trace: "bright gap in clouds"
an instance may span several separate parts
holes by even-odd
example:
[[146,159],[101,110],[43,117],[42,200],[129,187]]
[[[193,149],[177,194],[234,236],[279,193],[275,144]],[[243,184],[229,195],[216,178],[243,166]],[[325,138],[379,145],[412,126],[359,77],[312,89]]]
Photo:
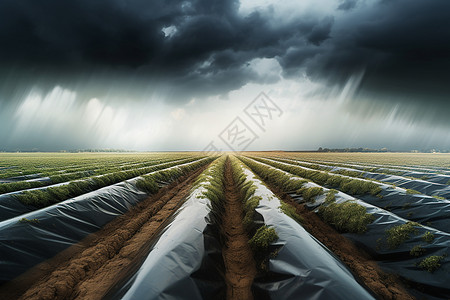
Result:
[[66,145],[75,145],[79,144],[91,148],[109,148],[136,149],[145,150],[152,145],[148,142],[156,139],[164,129],[164,116],[166,108],[160,103],[153,101],[147,104],[136,102],[119,102],[93,98],[87,101],[79,101],[76,92],[57,86],[46,94],[33,89],[25,98],[15,111],[14,118],[15,128],[10,136],[13,142],[26,147],[26,140],[33,140],[38,136],[42,141],[49,140],[59,141],[62,148]]
[[[224,95],[202,98],[193,98],[180,103],[175,103],[154,97],[132,101],[125,101],[97,98],[81,101],[77,92],[57,86],[47,93],[36,90],[30,91],[14,112],[14,131],[9,136],[6,144],[14,144],[16,148],[45,150],[92,148],[102,149],[111,148],[118,149],[163,151],[168,150],[202,150],[212,140],[220,141],[217,137],[235,117],[241,117],[252,127],[251,121],[245,119],[244,108],[261,92],[265,92],[284,112],[282,116],[269,124],[264,132],[253,127],[259,137],[247,150],[314,150],[320,147],[365,147],[380,148],[385,146],[396,151],[417,148],[417,140],[421,142],[422,147],[440,145],[444,148],[450,144],[450,133],[444,129],[398,117],[405,110],[398,106],[377,107],[374,101],[347,101],[356,98],[358,87],[364,75],[362,71],[352,75],[342,89],[328,88],[305,78],[297,79],[284,79],[280,77],[281,69],[276,59],[254,59],[247,66],[260,74],[261,83],[251,83]],[[227,146],[222,143],[216,146],[227,151]]]

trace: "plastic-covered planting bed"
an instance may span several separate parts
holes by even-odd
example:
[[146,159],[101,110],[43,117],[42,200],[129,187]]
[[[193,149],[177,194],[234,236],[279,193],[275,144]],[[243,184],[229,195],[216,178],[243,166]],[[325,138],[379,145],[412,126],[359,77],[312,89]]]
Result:
[[419,167],[395,166],[378,165],[370,164],[364,165],[353,163],[341,163],[326,161],[308,161],[314,163],[318,163],[330,165],[343,166],[363,170],[375,168],[377,172],[384,173],[382,172],[391,173],[393,172],[403,176],[411,177],[419,179],[426,177],[426,180],[430,182],[442,184],[447,184],[450,180],[450,170],[443,168],[434,168],[436,169]]
[[[95,175],[98,177],[105,176],[109,174],[122,171],[125,172],[135,170],[142,170],[147,167],[171,161],[175,161],[178,159],[155,159],[142,163],[125,165],[103,166],[100,170],[95,166],[87,166],[80,168],[76,168],[76,171],[67,169],[63,170],[54,171],[50,173],[46,172],[37,174],[10,178],[2,180],[0,179],[0,190],[0,194],[5,194],[14,192],[50,187],[53,185],[63,183],[69,183],[76,180],[82,180]],[[35,179],[30,179],[24,180],[30,176]],[[187,157],[181,159],[186,159]]]
[[[23,203],[17,199],[17,194],[18,195],[24,191],[18,191],[0,195],[0,222],[5,220],[19,216],[36,210],[37,208],[32,205],[27,205]],[[165,168],[167,166],[172,166],[175,164],[181,164],[186,161],[195,161],[191,158],[187,158],[185,159],[179,159],[172,161],[166,162],[148,167],[149,168],[157,168],[156,170]],[[50,188],[68,185],[73,182],[89,182],[93,183],[92,178],[87,179],[70,181],[43,187],[30,189],[25,191],[44,190]],[[108,174],[96,176],[100,178]]]
[[[116,217],[123,214],[139,202],[147,198],[148,194],[136,188],[136,182],[142,177],[136,177],[59,203],[48,207],[0,222],[0,283],[11,280],[35,265],[54,256],[61,251],[76,243],[88,235],[96,231]],[[171,170],[187,171],[190,165],[196,164],[198,166],[211,162],[211,158],[204,158],[197,161],[175,166],[150,173],[157,174]]]
[[[204,195],[212,177],[208,175],[193,188],[189,196],[185,202],[173,216],[168,225],[162,230],[161,234],[149,243],[153,243],[148,254],[132,274],[122,280],[106,297],[110,299],[220,299],[224,298],[226,288],[223,276],[224,268],[221,253],[221,246],[215,235],[211,231],[211,222],[209,216],[211,212],[211,202]],[[202,175],[209,174],[222,163],[222,166],[225,159],[221,158],[213,163]]]
[[41,174],[29,174],[31,175],[26,175],[18,176],[2,179],[0,179],[0,183],[6,183],[22,181],[26,181],[39,179],[41,178]]
[[[328,169],[328,171],[334,173],[342,171],[346,171],[358,173],[358,175],[368,179],[372,179],[391,184],[406,189],[414,190],[427,195],[433,196],[433,195],[445,198],[450,198],[450,185],[431,182],[432,181],[428,181],[428,177],[423,179],[415,179],[407,178],[403,176],[386,174],[374,172],[370,172],[352,168],[336,166],[332,166],[316,163],[305,162],[296,160],[280,158],[276,159],[284,162],[290,162],[297,163],[301,165],[319,166],[319,167]],[[446,180],[450,180],[450,177]]]
[[[133,170],[141,170],[152,165],[161,164],[170,161],[174,161],[177,159],[154,159],[144,162],[128,164],[126,167],[124,164],[105,165],[97,164],[81,167],[69,168],[62,170],[57,170],[51,169],[51,171],[47,171],[35,174],[8,178],[4,179],[0,179],[0,194],[3,194],[15,192],[48,187],[52,185],[78,180],[82,180],[95,175],[98,176],[104,176],[111,173],[123,171],[125,172]],[[101,166],[101,169],[96,167]]]
[[[335,204],[350,202],[358,204],[365,208],[367,213],[373,216],[373,222],[367,225],[367,231],[361,234],[343,232],[343,234],[365,249],[378,263],[386,271],[395,273],[412,282],[412,287],[420,289],[424,288],[427,294],[414,290],[419,297],[425,296],[429,298],[446,299],[450,296],[450,271],[450,234],[428,227],[413,223],[394,214],[341,192],[335,191]],[[326,197],[330,190],[323,187],[324,194],[315,197],[314,201],[303,202],[303,197],[293,192],[289,193],[295,202],[304,203],[318,213],[320,205],[327,206]],[[291,180],[305,180],[287,172],[263,163],[251,160],[269,169],[276,170],[281,175],[289,175]],[[307,186],[312,187],[320,187],[308,181]],[[417,283],[423,286],[417,288]],[[434,265],[438,269],[433,269]]]
[[[0,178],[0,182],[6,181],[11,182],[25,181],[44,176],[43,178],[61,175],[65,176],[79,173],[92,174],[96,171],[101,170],[115,170],[119,171],[126,168],[143,166],[147,166],[175,160],[179,159],[188,158],[186,156],[182,158],[175,158],[157,159],[159,158],[149,159],[148,161],[136,163],[137,162],[123,163],[118,162],[100,163],[95,163],[75,166],[65,165],[58,169],[54,167],[50,168],[45,168],[41,170],[35,170],[36,173],[24,175],[19,175],[11,177],[5,178]],[[0,172],[0,175],[5,175]]]
[[[427,225],[442,231],[450,232],[450,201],[437,199],[431,196],[420,194],[414,194],[403,188],[395,187],[391,185],[377,182],[382,191],[377,195],[372,195],[368,193],[361,195],[356,195],[359,199],[378,207],[388,210],[403,218],[420,223],[423,225]],[[261,161],[270,165],[283,168],[287,167],[291,167],[318,172],[325,173],[327,172],[307,168],[293,164],[286,163],[271,159],[264,159]],[[360,178],[356,178],[338,174],[329,173],[330,175],[353,179],[368,182],[369,180]],[[333,188],[339,189],[337,186]]]
[[262,216],[265,224],[274,228],[278,236],[278,240],[272,246],[278,247],[275,258],[270,258],[268,266],[268,274],[262,278],[255,280],[254,284],[255,298],[260,299],[268,295],[270,299],[375,299],[372,295],[357,281],[343,263],[337,258],[323,245],[312,236],[299,224],[280,210],[281,202],[250,170],[242,166],[247,179],[251,181],[256,188],[254,195],[262,198],[255,210]]

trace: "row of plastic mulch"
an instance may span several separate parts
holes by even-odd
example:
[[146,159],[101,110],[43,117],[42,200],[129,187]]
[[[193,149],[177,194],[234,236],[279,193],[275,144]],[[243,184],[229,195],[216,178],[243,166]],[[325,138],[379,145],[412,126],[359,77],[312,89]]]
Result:
[[[19,216],[36,210],[36,207],[29,205],[24,204],[15,197],[15,195],[19,194],[23,191],[18,191],[14,192],[6,193],[0,195],[0,222],[5,220]],[[93,180],[89,178],[87,179],[83,179],[71,181],[64,182],[47,186],[37,188],[27,189],[27,191],[38,190],[43,190],[54,187],[66,185],[70,184],[72,182],[80,181]],[[186,159],[179,159],[167,162],[156,164],[151,167],[163,167],[166,165],[173,165],[173,163],[182,163],[188,161],[192,161],[191,157]],[[104,176],[108,174],[104,174],[97,176],[100,177]]]
[[[382,183],[377,183],[382,190],[378,197],[368,194],[358,196],[359,199],[378,207],[383,208],[403,218],[429,226],[448,233],[450,232],[450,200],[440,200],[430,196],[419,194],[409,194],[405,189]],[[271,159],[265,161],[278,163],[282,165],[325,173],[325,171],[320,171],[300,166]],[[361,178],[355,178],[343,175],[330,173],[330,175],[338,176],[351,179],[355,179],[365,181],[369,181]]]
[[[344,235],[352,240],[370,254],[385,271],[391,272],[399,275],[410,281],[415,285],[418,283],[426,287],[427,293],[425,294],[418,290],[415,291],[419,297],[425,296],[431,299],[447,299],[450,295],[450,287],[447,282],[450,282],[450,259],[449,255],[450,243],[450,234],[430,227],[422,226],[416,227],[417,232],[413,235],[397,248],[391,249],[388,244],[386,231],[392,227],[405,224],[410,220],[399,217],[395,214],[360,200],[344,193],[339,192],[335,195],[336,199],[336,203],[342,203],[346,201],[352,201],[366,208],[367,213],[371,214],[376,218],[373,222],[367,226],[367,231],[362,234],[345,233]],[[424,259],[432,255],[441,256],[440,268],[431,273],[417,265]],[[324,194],[317,197],[313,203],[303,202],[302,196],[297,194],[293,191],[290,195],[295,201],[304,203],[312,209],[315,209],[324,203],[326,195],[330,189],[324,188]],[[425,251],[423,254],[417,257],[410,255],[410,250],[415,246],[421,246]],[[302,180],[303,178],[298,177],[263,163],[257,162],[269,168],[275,169],[291,176],[291,180]],[[422,237],[427,232],[432,233],[434,237],[433,241],[429,243],[424,241]],[[307,186],[311,187],[320,185],[308,181]]]
[[275,257],[270,259],[268,268],[270,274],[260,281],[254,283],[255,289],[269,295],[270,299],[373,299],[371,293],[357,281],[345,265],[322,244],[312,236],[298,223],[280,210],[281,202],[250,170],[244,167],[244,171],[247,177],[257,188],[254,195],[262,197],[256,210],[263,218],[265,224],[273,227],[277,233],[278,239],[275,245],[280,247]]
[[[136,187],[136,183],[141,177],[136,177],[65,201],[42,209],[31,212],[0,222],[0,284],[9,281],[36,265],[52,257],[90,234],[95,232],[118,216],[123,214],[139,202],[147,198],[147,194]],[[199,160],[152,172],[155,173],[175,168],[180,168],[202,160],[206,163],[210,158],[204,158]]]

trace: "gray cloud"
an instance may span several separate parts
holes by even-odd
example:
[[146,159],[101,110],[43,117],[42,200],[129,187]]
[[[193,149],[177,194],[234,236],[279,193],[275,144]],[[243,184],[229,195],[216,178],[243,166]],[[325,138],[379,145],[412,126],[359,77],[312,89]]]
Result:
[[[0,5],[0,108],[4,121],[33,90],[39,90],[44,96],[58,86],[77,92],[77,101],[87,101],[92,98],[137,101],[154,97],[167,100],[168,105],[189,101],[193,97],[224,95],[249,83],[272,83],[282,79],[308,79],[322,85],[324,97],[343,88],[353,75],[363,72],[364,76],[347,103],[348,111],[363,118],[376,115],[383,116],[395,109],[398,118],[447,127],[450,106],[450,2],[445,0],[382,0],[376,1],[336,0],[332,9],[326,7],[305,12],[292,9],[289,13],[277,11],[273,5],[244,14],[239,11],[239,1],[203,0],[178,1],[112,0],[59,2],[55,0],[24,1],[2,0]],[[252,62],[260,59],[275,59],[281,67],[281,77],[265,74],[254,69]],[[14,124],[3,124],[3,128],[13,128]]]
[[[355,72],[365,68],[366,74],[361,87],[362,93],[388,96],[430,100],[443,105],[450,94],[450,87],[447,83],[450,78],[450,32],[449,20],[450,2],[443,0],[421,1],[417,0],[373,1],[356,6],[356,1],[344,1],[336,4],[336,9],[344,12],[337,18],[327,15],[300,15],[287,22],[275,18],[272,10],[256,11],[244,17],[238,13],[239,1],[142,1],[74,1],[62,4],[56,0],[32,1],[19,1],[5,0],[0,3],[0,39],[5,42],[0,49],[1,79],[10,83],[1,85],[4,98],[11,98],[7,90],[15,90],[20,82],[33,82],[44,87],[59,84],[67,86],[85,80],[86,76],[104,77],[106,86],[110,79],[120,81],[124,77],[139,81],[161,80],[169,84],[184,81],[197,84],[191,93],[225,93],[231,89],[236,89],[250,81],[258,82],[258,77],[242,67],[254,58],[277,58],[287,78],[305,72],[313,80],[322,81],[329,85],[341,85]],[[171,25],[176,29],[174,34],[166,37],[162,29]],[[184,87],[179,92],[184,95],[191,89]],[[17,74],[11,75],[12,70],[22,70]],[[23,78],[14,82],[14,76]]]
[[[65,4],[50,0],[17,2],[7,0],[0,3],[0,39],[7,41],[0,49],[1,80],[10,82],[0,87],[4,99],[14,99],[14,93],[32,83],[46,89],[50,89],[57,84],[72,88],[87,78],[105,78],[104,83],[100,80],[95,85],[114,86],[114,82],[128,82],[124,86],[136,86],[150,82],[161,81],[174,87],[174,93],[185,96],[192,95],[221,94],[240,87],[249,82],[260,82],[258,76],[245,68],[247,63],[256,58],[284,57],[288,48],[306,44],[320,45],[328,38],[333,22],[333,17],[313,16],[306,18],[296,18],[288,22],[271,22],[274,17],[270,9],[243,16],[238,13],[238,1],[143,1],[78,1]],[[176,29],[173,35],[166,36],[162,29],[171,26]],[[178,82],[189,82],[197,85],[183,88]]]
[[357,0],[343,0],[339,6],[338,5],[338,10],[344,10],[344,11],[353,9],[356,5],[357,4]]

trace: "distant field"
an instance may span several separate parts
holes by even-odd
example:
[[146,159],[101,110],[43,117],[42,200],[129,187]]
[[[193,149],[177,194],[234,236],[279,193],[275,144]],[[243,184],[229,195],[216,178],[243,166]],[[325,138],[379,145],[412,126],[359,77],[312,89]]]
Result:
[[[39,207],[58,202],[86,192],[142,175],[157,169],[158,165],[166,166],[180,163],[184,160],[192,161],[198,158],[198,154],[184,152],[162,153],[151,152],[153,153],[0,153],[0,194],[23,191],[21,195],[16,196],[21,202]],[[55,187],[41,191],[27,191],[31,189],[47,187]],[[65,186],[54,186],[62,184]]]
[[303,160],[318,160],[343,163],[350,163],[348,162],[367,164],[380,164],[402,166],[422,166],[444,168],[450,168],[450,153],[341,153],[303,152],[270,152],[297,158]]

